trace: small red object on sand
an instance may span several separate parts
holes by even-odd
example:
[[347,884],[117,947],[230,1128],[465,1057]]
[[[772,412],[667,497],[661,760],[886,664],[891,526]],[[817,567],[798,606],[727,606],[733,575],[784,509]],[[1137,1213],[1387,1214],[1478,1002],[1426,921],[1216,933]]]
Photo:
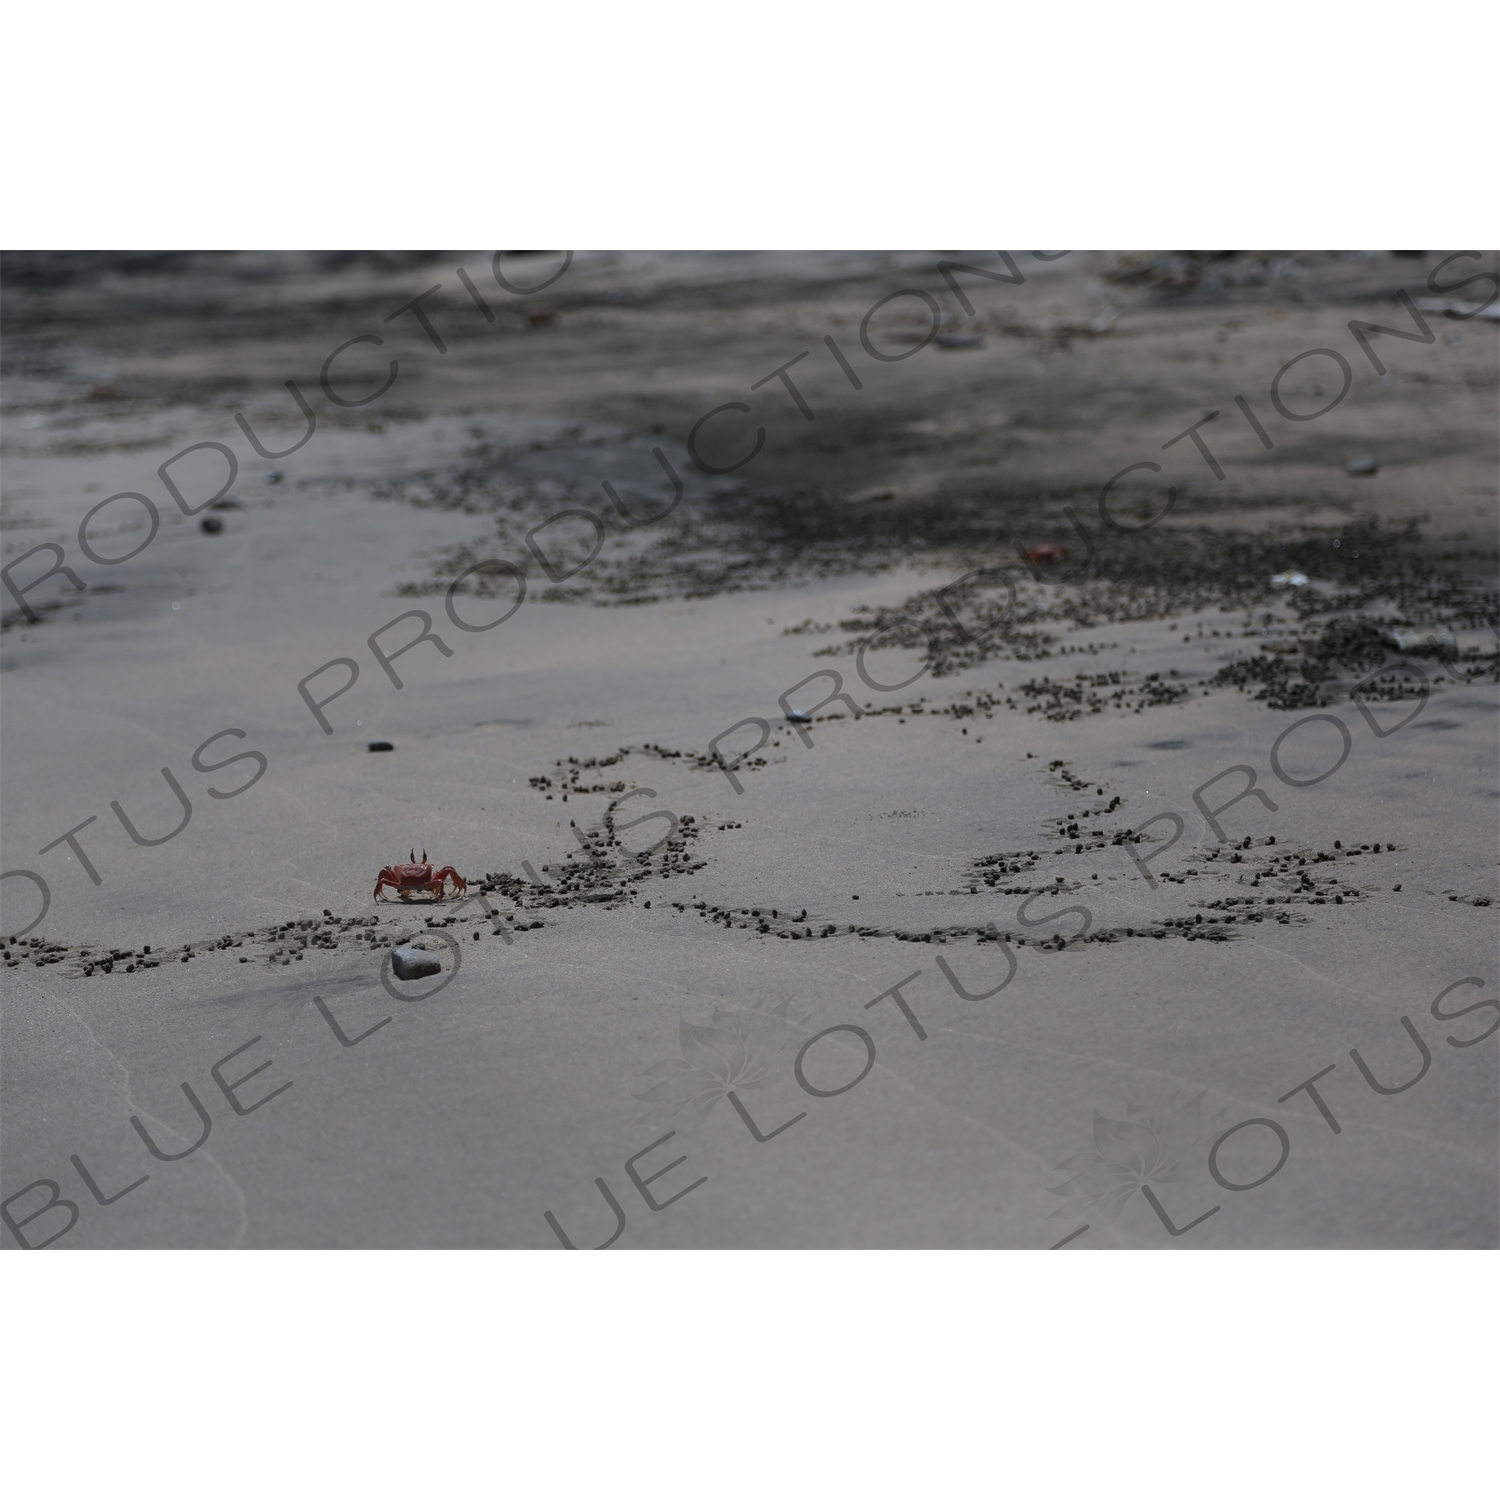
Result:
[[1068,555],[1066,549],[1060,545],[1048,544],[1043,544],[1026,550],[1024,554],[1025,560],[1029,563],[1039,563],[1065,561]]
[[434,873],[424,848],[422,860],[416,861],[415,849],[411,850],[411,863],[384,867],[379,873],[373,896],[378,900],[384,888],[396,889],[399,899],[406,900],[412,893],[425,893],[442,900],[445,894],[445,881],[452,880],[458,892],[466,891],[467,884],[450,865]]

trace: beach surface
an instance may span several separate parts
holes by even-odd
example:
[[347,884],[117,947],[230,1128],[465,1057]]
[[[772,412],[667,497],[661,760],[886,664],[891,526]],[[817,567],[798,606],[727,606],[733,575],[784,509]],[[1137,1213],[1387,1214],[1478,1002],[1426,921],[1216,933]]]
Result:
[[[1497,1243],[1497,322],[1479,311],[1496,255],[960,253],[619,254],[487,255],[8,257],[4,275],[3,560],[22,599],[5,592],[0,723],[4,871],[0,1027],[0,1173],[8,1247],[511,1247],[1482,1248]],[[442,902],[371,898],[378,872],[413,853],[464,877]],[[440,959],[439,979],[396,980],[389,951],[413,943]]]

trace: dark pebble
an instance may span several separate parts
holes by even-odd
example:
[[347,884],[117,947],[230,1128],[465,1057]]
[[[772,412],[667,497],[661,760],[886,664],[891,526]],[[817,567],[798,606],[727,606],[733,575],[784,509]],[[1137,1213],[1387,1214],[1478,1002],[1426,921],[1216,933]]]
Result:
[[405,981],[409,981],[441,973],[441,965],[437,959],[423,950],[402,946],[392,949],[392,967],[396,978]]
[[206,534],[216,534],[223,531],[223,522],[217,516],[205,516],[200,522],[200,529]]
[[394,747],[392,743],[387,741],[377,740],[368,743],[367,748],[369,752],[386,752],[393,751]]

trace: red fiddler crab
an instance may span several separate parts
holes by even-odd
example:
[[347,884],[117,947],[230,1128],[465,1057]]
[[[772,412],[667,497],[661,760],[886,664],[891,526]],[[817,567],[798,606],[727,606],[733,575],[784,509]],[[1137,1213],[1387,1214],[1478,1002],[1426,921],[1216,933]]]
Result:
[[468,885],[451,865],[434,872],[424,848],[420,863],[413,848],[410,855],[411,862],[384,867],[379,872],[372,899],[380,899],[382,888],[393,888],[402,900],[408,899],[411,894],[420,892],[429,894],[441,901],[445,895],[445,882],[451,879],[457,892],[465,892]]

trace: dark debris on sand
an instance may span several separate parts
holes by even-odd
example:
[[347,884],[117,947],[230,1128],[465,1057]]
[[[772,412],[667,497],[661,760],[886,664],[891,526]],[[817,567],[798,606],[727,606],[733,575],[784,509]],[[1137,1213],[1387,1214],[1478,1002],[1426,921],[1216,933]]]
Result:
[[[750,490],[678,507],[668,520],[617,534],[593,562],[565,582],[542,588],[539,597],[600,605],[629,605],[791,585],[840,576],[874,576],[907,562],[952,572],[957,581],[918,591],[897,605],[859,610],[835,624],[806,621],[788,633],[841,633],[813,655],[849,655],[879,635],[879,647],[920,649],[935,679],[994,660],[1041,660],[1061,654],[1059,633],[1127,622],[1172,619],[1209,610],[1248,614],[1273,608],[1292,614],[1319,643],[1313,657],[1324,667],[1379,664],[1377,633],[1397,626],[1500,627],[1495,550],[1426,536],[1418,519],[1392,523],[1365,516],[1319,527],[1299,521],[1308,498],[1292,494],[1260,503],[1285,519],[1253,529],[1236,527],[1213,497],[1181,495],[1168,522],[1144,531],[1115,531],[1098,523],[1092,492],[974,486],[921,497],[887,495],[877,503],[854,504],[845,496],[816,491]],[[458,574],[495,555],[526,558],[526,533],[557,511],[557,500],[532,493],[503,477],[507,453],[483,451],[445,484],[388,490],[389,497],[487,514],[495,528],[492,547],[480,541],[439,554],[430,579],[402,584],[402,595],[439,595]],[[1287,680],[1289,668],[1270,663],[1256,680],[1269,707],[1300,707],[1320,696]],[[498,571],[470,575],[459,591],[513,598],[515,578]],[[1275,582],[1291,570],[1311,577],[1316,586],[1290,589]],[[1077,561],[1027,563],[1026,555],[1068,555]],[[1208,687],[1245,685],[1229,678]],[[1090,533],[1080,547],[1079,524]]]

